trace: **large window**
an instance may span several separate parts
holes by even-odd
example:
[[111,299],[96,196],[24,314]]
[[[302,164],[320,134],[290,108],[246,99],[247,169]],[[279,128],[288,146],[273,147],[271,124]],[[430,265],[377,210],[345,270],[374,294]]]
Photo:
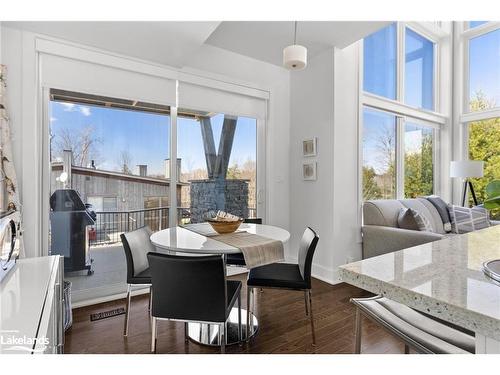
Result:
[[433,184],[434,179],[433,146],[434,142],[433,129],[428,127],[423,126],[406,121],[404,132],[404,192],[405,198],[415,198],[421,196],[431,195],[434,189]]
[[469,41],[469,109],[473,112],[500,106],[500,29],[474,37]]
[[364,71],[364,82],[363,80],[364,91],[391,99],[396,99],[396,81],[397,69],[396,65],[397,45],[397,26],[395,23],[371,35],[364,39],[364,55],[365,63],[363,67]]
[[[474,189],[479,203],[483,202],[486,196],[485,191],[486,185],[491,181],[500,179],[500,22],[472,21],[468,23],[458,24],[459,36],[459,42],[458,47],[464,62],[464,69],[462,79],[457,86],[462,88],[462,110],[458,114],[461,120],[462,131],[456,133],[466,135],[461,139],[456,139],[457,143],[463,145],[461,159],[484,160],[484,178],[474,179]],[[491,216],[498,219],[500,215],[498,211],[491,212]],[[469,203],[472,204],[472,197],[469,196]]]
[[433,194],[435,192],[436,158],[435,146],[440,125],[444,123],[444,116],[437,114],[436,102],[436,55],[439,51],[438,36],[434,38],[429,37],[436,31],[419,24],[395,23],[365,38],[363,44],[363,92],[360,96],[363,109],[361,132],[363,140],[362,145],[362,196],[363,200],[372,199],[407,198]]
[[410,29],[406,28],[405,33],[405,103],[418,108],[422,108],[430,110],[434,110],[434,43]]
[[206,112],[182,109],[179,113],[178,122],[178,160],[183,162],[179,169],[180,173],[180,181],[184,183],[181,196],[181,207],[190,209],[190,221],[194,223],[204,221],[206,213],[221,209],[242,217],[255,217],[257,205],[256,185],[257,181],[257,120],[247,117],[226,115],[221,113]]
[[387,199],[396,198],[396,162],[395,158],[396,152],[396,118],[394,115],[365,108],[363,115],[363,164],[362,168],[363,182],[363,197],[365,200],[372,199]]

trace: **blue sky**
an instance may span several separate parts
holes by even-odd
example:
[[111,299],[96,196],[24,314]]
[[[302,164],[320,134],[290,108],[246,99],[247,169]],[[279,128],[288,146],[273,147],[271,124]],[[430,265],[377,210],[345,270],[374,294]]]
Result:
[[[97,168],[109,170],[120,170],[120,153],[126,149],[132,157],[132,166],[139,164],[148,164],[148,174],[164,174],[164,159],[169,158],[169,135],[170,117],[136,111],[130,111],[57,102],[51,102],[51,130],[53,135],[57,135],[64,128],[76,133],[88,126],[92,126],[94,136],[100,140],[98,147],[99,155]],[[189,169],[206,168],[203,146],[199,124],[196,120],[178,118],[178,157],[182,159],[183,173]],[[230,165],[237,163],[241,165],[248,159],[256,160],[256,120],[248,118],[238,118],[232,153],[230,160]],[[218,114],[212,118],[215,143],[217,150],[224,116]]]

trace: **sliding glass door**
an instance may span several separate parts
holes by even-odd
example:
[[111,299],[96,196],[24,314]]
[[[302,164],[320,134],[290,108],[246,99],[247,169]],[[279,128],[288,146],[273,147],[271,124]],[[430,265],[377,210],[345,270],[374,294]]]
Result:
[[180,206],[182,213],[182,222],[200,223],[204,221],[207,214],[211,211],[222,210],[244,218],[253,218],[257,216],[257,120],[253,118],[229,115],[221,113],[179,109],[177,120],[177,167],[179,179],[182,184]]

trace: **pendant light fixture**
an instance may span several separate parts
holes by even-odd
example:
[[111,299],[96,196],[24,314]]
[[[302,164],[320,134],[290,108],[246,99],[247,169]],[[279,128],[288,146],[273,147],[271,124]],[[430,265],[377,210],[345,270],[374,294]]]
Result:
[[300,70],[304,69],[307,65],[307,50],[304,46],[296,44],[297,28],[297,20],[294,23],[294,39],[293,44],[286,47],[283,51],[283,66],[288,69],[293,70]]

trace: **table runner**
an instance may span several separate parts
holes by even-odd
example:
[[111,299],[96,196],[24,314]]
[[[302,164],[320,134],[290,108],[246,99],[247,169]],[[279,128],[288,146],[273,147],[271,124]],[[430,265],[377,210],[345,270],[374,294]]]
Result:
[[273,263],[279,262],[284,260],[284,247],[281,241],[261,236],[241,230],[228,234],[212,234],[213,229],[207,232],[207,226],[211,229],[209,224],[204,225],[200,224],[190,224],[183,227],[194,232],[237,248],[242,252],[248,269]]
[[284,247],[281,241],[276,240],[250,233],[246,232],[234,232],[234,233],[211,236],[211,238],[216,240],[238,248],[243,254],[247,268],[249,269],[273,263],[279,262],[284,260]]

